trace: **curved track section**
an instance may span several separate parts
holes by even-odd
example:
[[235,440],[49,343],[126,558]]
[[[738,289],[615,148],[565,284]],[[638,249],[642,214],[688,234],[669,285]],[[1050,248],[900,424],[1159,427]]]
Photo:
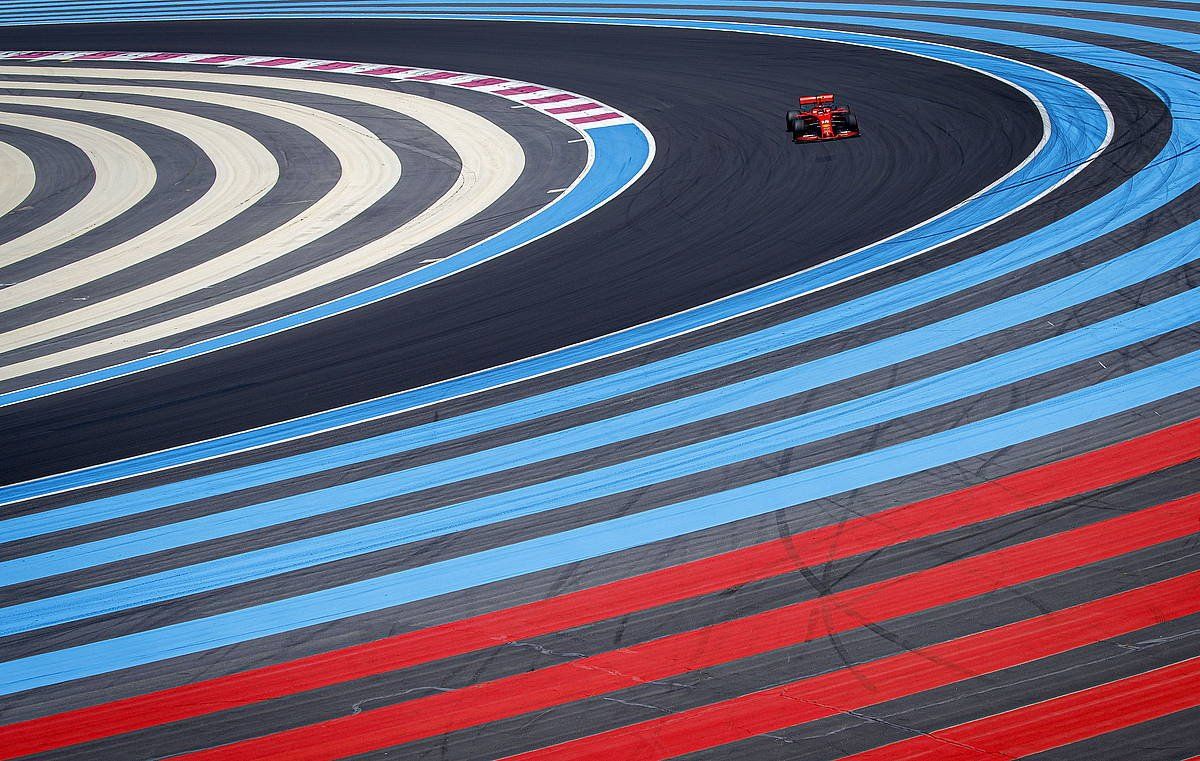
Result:
[[[545,205],[548,194],[578,195],[564,150],[548,150],[533,175],[559,188],[514,189],[527,163],[519,142],[492,122],[461,107],[370,87],[259,76],[32,65],[28,63],[114,62],[238,66],[325,72],[488,94],[579,130],[587,144],[589,174],[600,174],[614,149],[608,137],[597,169],[589,130],[638,131],[625,115],[578,95],[501,78],[397,66],[246,56],[66,52],[51,54],[16,52],[4,57],[24,64],[7,68],[9,103],[118,117],[133,123],[157,124],[198,148],[213,175],[205,192],[177,213],[158,219],[146,208],[131,209],[156,185],[155,165],[143,152],[121,172],[96,172],[116,187],[97,183],[91,194],[103,208],[80,203],[47,225],[7,243],[6,263],[33,265],[4,270],[9,278],[0,343],[10,401],[80,386],[246,340],[246,329],[195,345],[196,334],[217,333],[254,312],[253,324],[279,322],[295,325],[347,308],[343,302],[369,303],[361,292],[277,320],[269,307],[307,293],[345,290],[356,274],[377,268],[393,275],[383,290],[392,294],[480,261],[461,254],[451,263],[411,256],[454,231],[456,246],[463,245],[461,227],[487,210],[500,219],[498,200],[523,211]],[[136,235],[67,247],[77,237],[118,218],[123,230],[146,228]],[[399,150],[387,143],[398,123],[414,124],[427,133]],[[618,156],[629,164],[600,179],[606,183],[627,181],[640,167],[637,154]],[[228,119],[257,120],[258,139],[207,114],[179,111],[189,108]],[[301,135],[270,150],[263,144],[281,131],[284,124]],[[301,103],[312,96],[329,101],[322,110]],[[177,195],[178,180],[162,183],[164,194]],[[357,109],[357,121],[338,115],[338,109]],[[129,362],[149,347],[153,359]],[[429,159],[443,163],[441,178]],[[304,141],[316,146],[304,156]]]
[[[658,146],[654,164],[629,191],[563,230],[447,279],[242,344],[80,388],[11,399],[2,414],[13,471],[1,522],[3,757],[596,758],[1188,758],[1200,753],[1193,730],[1200,700],[1200,575],[1194,551],[1200,494],[1195,258],[1198,124],[1189,89],[1200,66],[1200,14],[1181,2],[1162,6],[1044,0],[1023,5],[802,3],[450,6],[350,3],[344,13],[454,15],[455,20],[246,22],[8,30],[34,48],[115,48],[152,28],[168,48],[216,35],[233,55],[271,35],[273,51],[338,63],[350,38],[363,58],[485,71],[597,96],[647,125]],[[865,138],[819,146],[786,146],[775,117],[797,87],[838,90],[859,105]],[[104,6],[105,18],[326,14],[307,3],[123,3]],[[9,13],[15,22],[88,20],[95,4],[31,4]],[[45,164],[27,124],[0,137],[14,166]],[[78,147],[54,171],[100,183],[100,172],[81,173]],[[153,138],[125,135],[150,157]]]
[[[115,455],[143,452],[149,430],[159,447],[317,411],[540,354],[761,284],[749,295],[700,311],[501,372],[509,378],[537,374],[647,342],[647,337],[670,335],[869,272],[981,227],[1046,191],[1078,169],[1105,138],[1104,116],[1091,94],[1037,69],[963,51],[967,64],[996,68],[1042,91],[1057,109],[1087,113],[1087,121],[1064,120],[1033,159],[1009,177],[1004,176],[1039,146],[1042,116],[1018,89],[985,76],[968,77],[988,108],[982,117],[924,93],[929,81],[960,88],[967,73],[929,60],[878,51],[895,72],[889,97],[874,96],[881,114],[918,104],[938,117],[940,128],[910,121],[887,142],[857,143],[846,156],[812,165],[766,130],[768,113],[746,110],[790,97],[790,79],[779,72],[760,88],[746,92],[745,80],[778,69],[770,59],[743,61],[765,43],[746,37],[703,34],[712,67],[705,77],[725,76],[720,92],[731,101],[722,116],[673,136],[682,112],[714,108],[714,85],[707,81],[690,90],[683,106],[661,111],[661,68],[671,55],[657,52],[679,33],[665,30],[642,38],[645,78],[613,82],[605,61],[627,31],[600,29],[589,46],[598,61],[587,65],[606,102],[634,90],[647,108],[638,116],[673,146],[644,182],[667,201],[660,205],[636,195],[598,211],[571,237],[553,236],[522,249],[519,265],[482,268],[395,300],[225,353],[221,359],[143,374],[99,404],[91,390],[16,409],[15,416],[75,432],[54,442],[57,466],[88,465],[92,432],[102,429]],[[529,62],[529,73],[571,66],[579,36],[534,28],[512,47],[543,50],[543,60]],[[811,42],[806,57],[824,61],[822,72],[853,71],[846,84],[869,78],[876,64],[864,59],[861,48]],[[797,197],[778,190],[800,176],[834,185],[834,192],[803,199],[804,214],[797,215]],[[407,47],[447,45],[457,53],[467,37],[494,32],[479,30],[448,37],[432,29],[411,34]],[[179,391],[178,383],[200,384],[224,398],[223,411]],[[494,372],[431,393],[435,399],[496,384]],[[1017,136],[999,145],[977,129],[982,123],[1011,123]],[[898,172],[897,149],[905,156],[938,156],[917,175]],[[944,158],[936,153],[942,128],[956,135],[962,151]],[[856,254],[776,284],[775,280],[852,250]],[[140,414],[147,394],[170,402],[147,419]],[[42,464],[36,433],[15,447]],[[921,222],[987,189],[983,196],[926,226]],[[862,207],[869,223],[837,213],[848,203]],[[715,241],[741,250],[736,258],[709,253]],[[727,215],[708,212],[710,203],[747,221],[731,227]],[[259,404],[264,385],[276,389],[270,406]],[[778,40],[774,48],[796,55],[796,42]],[[386,333],[356,329],[352,324],[392,326]],[[727,151],[753,134],[753,150]],[[654,230],[652,252],[643,249],[646,230]],[[383,36],[390,46],[404,27],[398,26]],[[240,366],[237,379],[228,376],[226,361]],[[15,445],[24,426],[8,425]],[[580,257],[581,247],[595,246],[595,254]],[[712,189],[701,197],[691,193],[696,186]],[[904,237],[878,242],[901,229]],[[357,338],[342,340],[348,328]]]

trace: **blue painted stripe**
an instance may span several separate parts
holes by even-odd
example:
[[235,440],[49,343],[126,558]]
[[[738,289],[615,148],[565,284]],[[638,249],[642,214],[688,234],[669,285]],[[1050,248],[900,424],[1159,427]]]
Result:
[[[950,55],[956,63],[988,70],[1029,90],[1051,110],[1052,130],[1045,148],[1029,164],[987,195],[929,225],[844,259],[685,313],[521,362],[342,409],[186,447],[0,489],[0,504],[215,456],[387,414],[558,369],[697,328],[850,277],[899,258],[909,256],[982,225],[1041,194],[1100,147],[1106,128],[1105,116],[1088,94],[1061,79],[1017,63],[965,51],[907,41],[899,43],[901,50],[926,55]],[[1058,251],[1014,246],[1012,259],[984,260],[945,271],[945,279],[929,278],[911,287],[906,284],[877,295],[807,318],[802,341],[892,314],[1023,266],[1036,250],[1043,258]],[[840,33],[813,33],[818,39],[880,43],[880,39]],[[1141,188],[1132,191],[1131,205]]]
[[1001,415],[813,469],[660,508],[490,550],[248,608],[83,645],[0,663],[0,694],[8,694],[233,644],[399,605],[592,558],[736,521],[990,452],[1094,421],[1186,391],[1200,383],[1200,351],[1161,364]]

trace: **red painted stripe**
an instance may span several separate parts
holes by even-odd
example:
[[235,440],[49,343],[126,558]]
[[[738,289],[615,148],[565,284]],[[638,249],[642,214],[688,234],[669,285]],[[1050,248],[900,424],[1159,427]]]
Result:
[[56,55],[65,51],[31,51],[33,52],[19,54],[10,57],[13,59],[31,59],[42,58],[48,56]]
[[1200,656],[1168,666],[1074,693],[846,757],[843,761],[974,761],[989,758],[1012,759],[1040,753],[1149,721],[1200,705]]
[[303,59],[293,58],[276,58],[268,60],[252,63],[251,66],[264,67],[274,67],[294,64],[299,62]]
[[502,84],[509,81],[501,78],[487,77],[460,83],[456,86],[469,88],[480,87]]
[[545,87],[533,85],[522,85],[497,91],[493,94],[508,96],[524,94],[535,92],[547,89]]
[[1200,456],[1200,423],[1197,419],[1099,450],[947,494],[777,540],[564,595],[318,655],[20,723],[0,728],[0,759],[9,759],[199,716],[411,666],[659,606],[922,537],[1006,515],[1150,473]]
[[354,66],[357,64],[346,62],[330,62],[311,67],[311,70],[324,71],[338,70]]
[[550,103],[561,102],[567,100],[577,99],[581,96],[563,93],[554,95],[525,100],[523,102],[529,105],[540,105]]
[[114,56],[122,55],[122,51],[106,51],[104,52],[97,52],[78,57],[76,60],[97,60],[110,58]]
[[546,109],[546,112],[552,114],[562,114],[594,109],[604,107],[600,104],[592,102],[587,103]]
[[370,75],[383,75],[406,72],[414,69],[410,67],[392,66],[388,66],[362,72],[362,73]]
[[140,57],[136,60],[143,61],[164,61],[182,57],[186,54],[176,53],[156,53],[156,54]]
[[436,81],[461,76],[461,73],[441,71],[412,77],[410,79],[417,81]]
[[[292,759],[341,758],[431,737],[620,690],[772,651],[959,601],[1193,534],[1200,528],[1200,494],[957,562],[621,649],[545,668],[233,744],[187,756],[198,761],[258,759],[273,753]],[[1193,582],[1189,590],[1200,599],[1200,584]],[[607,757],[628,758],[624,753]]]
[[567,120],[570,124],[583,124],[622,118],[622,114],[610,112],[600,114],[581,117],[571,118]]
[[605,732],[514,757],[526,761],[634,758],[647,761],[691,753],[911,695],[1063,653],[1076,648],[1200,612],[1200,571],[1127,592],[954,640],[782,685],[745,696]]
[[246,58],[246,56],[226,55],[217,55],[198,60],[194,63],[205,64],[214,64],[225,63]]

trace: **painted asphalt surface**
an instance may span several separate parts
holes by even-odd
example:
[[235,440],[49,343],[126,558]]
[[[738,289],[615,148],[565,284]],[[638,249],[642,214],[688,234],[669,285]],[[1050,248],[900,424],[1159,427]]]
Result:
[[[1197,687],[1197,398],[1195,127],[1190,91],[1200,19],[1179,2],[1168,7],[1048,2],[1028,12],[970,3],[927,5],[780,4],[769,9],[725,3],[635,9],[678,28],[470,21],[269,21],[3,29],[9,49],[207,49],[464,69],[566,87],[622,109],[648,127],[658,149],[649,172],[615,201],[513,254],[385,301],[204,356],[1,408],[6,464],[0,627],[4,758],[40,751],[47,758],[631,757],[796,758],[1192,758]],[[778,106],[805,89],[833,89],[856,105],[867,136],[831,145],[792,147],[777,128]],[[775,25],[771,33],[826,38],[885,31],[906,39],[871,41],[990,69],[1005,82],[943,62],[823,41],[729,33],[747,19]],[[90,178],[75,152],[48,163],[28,129],[4,139],[64,177]],[[471,13],[584,14],[596,8],[481,5]],[[197,14],[196,7],[126,2],[119,13]],[[23,13],[63,21],[90,11],[34,3]],[[969,198],[964,206],[881,245],[869,245]],[[289,3],[290,12],[328,13],[320,4]],[[834,30],[788,31],[785,22]]]
[[[556,241],[554,236],[523,251],[519,270],[497,267],[453,279],[413,294],[421,321],[399,319],[384,301],[360,316],[373,324],[389,324],[405,335],[383,334],[381,345],[332,339],[351,314],[271,339],[288,358],[286,373],[263,343],[234,350],[242,370],[235,385],[245,389],[265,381],[281,391],[274,419],[292,417],[508,361],[668,314],[771,279],[827,258],[826,248],[835,245],[850,250],[922,220],[978,190],[1026,155],[1036,140],[1036,115],[1016,94],[996,82],[978,85],[996,93],[993,120],[1022,118],[1033,123],[1019,129],[1024,141],[996,157],[985,136],[970,137],[979,117],[943,105],[948,127],[961,135],[973,166],[963,168],[961,156],[941,160],[916,182],[934,188],[929,197],[914,197],[912,179],[883,172],[885,145],[860,142],[843,150],[839,161],[819,162],[813,181],[845,176],[842,197],[815,197],[804,204],[822,219],[844,203],[883,207],[899,194],[913,204],[903,219],[866,225],[848,220],[816,226],[795,214],[795,196],[777,191],[779,183],[813,166],[763,130],[772,111],[759,104],[790,98],[791,81],[771,59],[757,62],[752,77],[776,70],[769,84],[738,94],[724,113],[711,113],[703,127],[690,120],[653,172],[665,172],[668,165],[699,166],[702,157],[716,152],[720,163],[702,170],[722,205],[753,209],[755,221],[790,242],[797,252],[781,261],[772,242],[752,240],[743,246],[738,230],[704,212],[704,205],[684,192],[692,180],[646,181],[666,203],[663,209],[642,194],[622,199],[590,216],[584,238]],[[257,418],[257,403],[241,407],[232,392],[220,422],[175,406],[163,411],[159,444],[181,443],[274,420]],[[547,61],[527,60],[516,78],[531,78],[540,70],[562,66],[576,44],[552,30],[531,29],[513,49],[540,49],[556,37],[559,50],[546,52]],[[657,116],[654,109],[644,115],[651,133],[669,135],[676,114],[719,104],[707,86],[692,86],[686,100]],[[743,37],[705,35],[719,42],[704,43],[715,72],[734,65],[764,43]],[[721,267],[678,254],[716,240],[740,246],[738,260]],[[944,66],[914,60],[921,76],[896,76],[895,89],[903,95],[917,95],[921,81],[950,76]],[[652,254],[640,251],[632,242],[641,234],[629,225],[630,213],[648,214],[651,229],[665,228]],[[927,129],[911,124],[893,138],[909,154],[930,150],[937,140]],[[651,108],[659,102],[663,75],[654,72],[671,58],[664,52],[641,67],[649,81],[639,86]],[[361,57],[395,60],[395,34],[387,34],[372,48],[360,48]],[[596,30],[590,60],[613,47],[620,30]],[[430,38],[429,49],[457,50],[480,31],[464,30],[442,43]],[[638,273],[654,274],[664,289],[651,298],[637,292]],[[635,83],[616,82],[588,92],[603,101],[631,90]],[[358,389],[349,390],[341,380],[346,362],[363,363]],[[479,59],[444,52],[430,63],[467,68]],[[600,242],[603,250],[563,269],[568,252]],[[732,152],[719,149],[752,134],[764,152]],[[549,277],[563,285],[542,298],[530,299],[527,289]],[[418,360],[398,361],[386,347],[398,336]],[[120,427],[103,422],[113,451],[122,451]],[[901,99],[880,104],[859,96],[867,112],[883,114]],[[646,32],[642,49],[654,51],[668,32]],[[321,352],[310,352],[309,331],[328,332]],[[299,374],[308,378],[305,394],[286,393],[287,385]],[[201,27],[179,45],[197,45],[214,37]],[[861,59],[861,53],[837,47],[839,66]],[[134,421],[130,435],[140,449],[148,427]],[[153,382],[170,386],[178,376],[169,367]],[[4,411],[5,427],[19,437],[22,426]],[[195,380],[209,362],[200,359],[186,373]],[[48,423],[37,401],[24,412]],[[339,57],[334,49],[312,49],[313,57]],[[178,429],[184,420],[207,421],[199,428]],[[115,398],[100,405],[115,412],[125,403]],[[848,77],[832,81],[854,97]],[[72,406],[65,398],[49,404],[64,412]],[[70,443],[64,438],[55,448],[65,458]],[[238,53],[237,40],[217,37]],[[310,24],[296,35],[320,33]],[[283,400],[307,398],[299,407]]]

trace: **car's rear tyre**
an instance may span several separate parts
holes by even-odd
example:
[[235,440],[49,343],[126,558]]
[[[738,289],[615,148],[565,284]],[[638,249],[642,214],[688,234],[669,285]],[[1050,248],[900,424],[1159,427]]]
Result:
[[800,119],[801,111],[797,110],[792,110],[787,112],[787,130],[794,132],[794,127],[796,120]]
[[853,113],[847,113],[841,121],[842,127],[847,130],[852,131],[858,131],[859,129],[857,118]]

